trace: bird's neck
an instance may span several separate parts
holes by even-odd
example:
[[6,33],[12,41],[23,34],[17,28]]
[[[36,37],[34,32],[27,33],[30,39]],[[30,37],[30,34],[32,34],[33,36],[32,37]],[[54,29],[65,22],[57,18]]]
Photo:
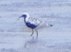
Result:
[[24,18],[24,22],[26,22],[26,18]]
[[24,22],[27,22],[29,18],[30,17],[26,17],[25,19],[24,17]]

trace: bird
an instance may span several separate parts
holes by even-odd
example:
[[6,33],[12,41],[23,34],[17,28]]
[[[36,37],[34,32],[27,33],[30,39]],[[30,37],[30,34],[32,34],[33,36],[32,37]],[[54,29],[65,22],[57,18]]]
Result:
[[[42,22],[42,21],[36,18],[30,17],[31,16],[27,13],[23,13],[19,18],[23,18],[24,20],[25,25],[32,30],[32,32],[30,36],[32,37],[34,33],[35,31],[36,33],[36,38],[38,38],[38,30],[36,29]],[[49,25],[52,26],[54,25]]]
[[32,30],[32,32],[30,36],[33,36],[34,32],[36,32],[36,38],[38,38],[38,32],[36,28],[41,24],[41,21],[35,18],[30,17],[28,13],[24,13],[18,18],[23,18],[24,20],[25,25]]

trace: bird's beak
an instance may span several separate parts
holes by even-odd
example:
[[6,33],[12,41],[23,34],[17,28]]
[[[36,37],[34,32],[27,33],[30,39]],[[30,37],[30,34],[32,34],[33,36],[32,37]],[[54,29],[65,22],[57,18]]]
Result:
[[21,19],[19,18],[23,17],[21,16],[17,18],[17,21]]
[[20,16],[19,19],[18,17],[16,21],[19,21],[20,20]]

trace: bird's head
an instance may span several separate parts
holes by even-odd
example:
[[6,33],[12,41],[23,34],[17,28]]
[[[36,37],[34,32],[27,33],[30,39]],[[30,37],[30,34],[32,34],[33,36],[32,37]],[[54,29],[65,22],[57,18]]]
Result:
[[25,18],[28,16],[25,14],[21,15],[20,18],[22,17]]
[[29,18],[29,14],[24,12],[17,20],[17,21],[21,18],[25,18],[23,19]]
[[20,18],[24,18],[24,19],[30,16],[29,15],[28,13],[23,13],[20,17]]

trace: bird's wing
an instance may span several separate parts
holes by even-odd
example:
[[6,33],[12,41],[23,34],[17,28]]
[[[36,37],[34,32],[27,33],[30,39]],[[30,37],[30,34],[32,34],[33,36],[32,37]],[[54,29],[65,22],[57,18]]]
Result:
[[28,18],[27,22],[30,22],[32,24],[38,25],[42,22],[41,21],[35,18],[30,18],[32,17]]

